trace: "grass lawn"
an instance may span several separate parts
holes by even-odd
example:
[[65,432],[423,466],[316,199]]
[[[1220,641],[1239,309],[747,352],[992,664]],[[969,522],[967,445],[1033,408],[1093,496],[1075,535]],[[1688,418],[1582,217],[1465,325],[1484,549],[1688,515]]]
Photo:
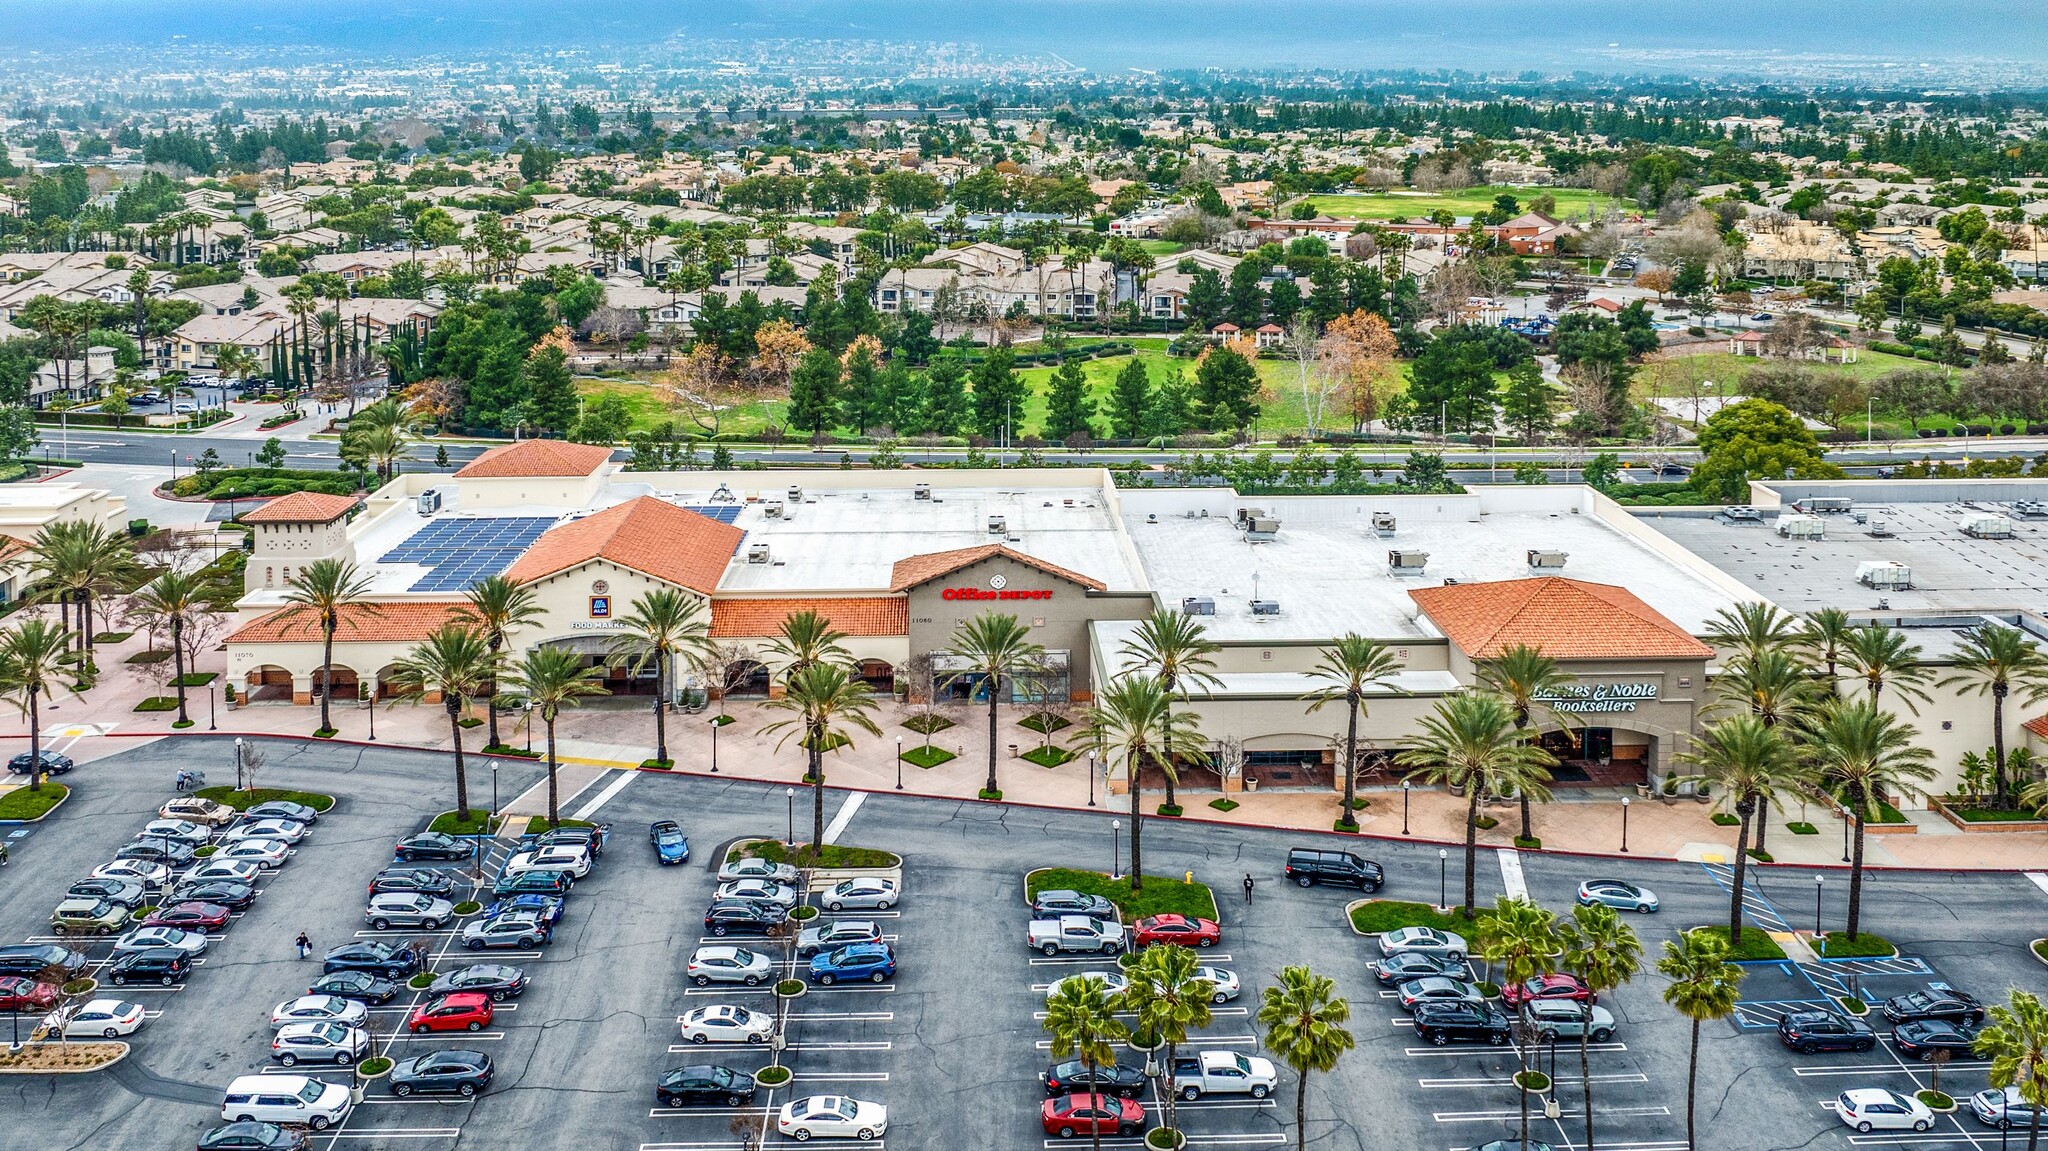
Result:
[[1158,239],[1144,239],[1136,241],[1137,245],[1144,251],[1156,257],[1172,256],[1187,250],[1187,245],[1183,243]]
[[556,824],[551,824],[545,816],[537,815],[530,818],[526,827],[524,834],[533,835],[545,832],[556,826],[563,827],[582,827],[586,828],[596,826],[593,822],[566,818],[562,819]]
[[2034,940],[2030,945],[2035,955],[2044,962],[2048,962],[2048,939]]
[[[1640,399],[1660,395],[1667,398],[1686,395],[1685,382],[1695,374],[1718,385],[1706,394],[1740,394],[1742,377],[1765,361],[1722,351],[1690,354],[1655,360],[1644,365],[1631,386]],[[1932,367],[1923,361],[1860,348],[1857,362],[1849,364],[1810,364],[1804,365],[1825,376],[1843,376],[1864,383],[1896,370]],[[1875,438],[1919,442],[1910,423],[1879,410],[1870,429]],[[1950,412],[1921,419],[1921,428],[1953,428],[1962,417]],[[1864,432],[1864,421],[1851,418],[1844,431]],[[1969,422],[1998,424],[1999,420],[1971,414]],[[1690,410],[1680,412],[1683,422],[1690,423]],[[1969,369],[1957,369],[1958,380],[1967,375]]]
[[839,845],[826,845],[820,852],[808,844],[800,845],[793,856],[782,841],[769,839],[744,842],[727,851],[726,862],[735,862],[743,858],[760,858],[775,863],[792,863],[799,867],[842,868],[886,868],[901,866],[901,857],[885,850]]
[[957,758],[954,753],[935,746],[920,746],[903,751],[903,760],[921,768],[933,768]]
[[[1136,346],[1135,354],[1089,360],[1081,364],[1091,408],[1098,413],[1093,422],[1101,435],[1108,432],[1107,420],[1099,415],[1110,394],[1113,379],[1134,358],[1144,363],[1155,386],[1177,367],[1192,385],[1194,366],[1193,360],[1173,357],[1167,351],[1168,340],[1160,338],[1117,337]],[[1298,367],[1291,361],[1261,359],[1254,362],[1264,384],[1259,425],[1263,437],[1306,426],[1305,415],[1298,384]],[[1049,366],[1020,369],[1018,373],[1029,391],[1019,418],[1018,435],[1042,433],[1046,409],[1046,396],[1055,368]],[[1395,372],[1388,378],[1388,397],[1404,386],[1405,372]],[[1099,340],[1072,338],[1069,346],[1080,347]],[[1325,423],[1342,423],[1332,418]]]
[[1349,916],[1354,929],[1363,933],[1378,934],[1409,926],[1429,927],[1462,934],[1470,930],[1472,925],[1455,910],[1449,913],[1438,911],[1434,906],[1422,903],[1376,899],[1367,901],[1351,909]]
[[430,831],[455,836],[470,836],[487,834],[496,829],[497,823],[491,819],[491,813],[481,808],[472,807],[469,820],[461,820],[457,811],[452,810],[443,812],[436,816],[429,827]]
[[251,790],[237,790],[228,786],[216,786],[199,789],[195,794],[199,797],[216,801],[240,811],[262,803],[277,801],[297,803],[323,813],[331,809],[335,801],[333,796],[318,793],[272,788],[259,788]]
[[165,712],[177,710],[178,702],[176,696],[152,696],[141,700],[132,710],[136,712]]
[[[575,381],[578,394],[588,399],[607,394],[615,394],[623,398],[632,412],[632,427],[636,430],[656,426],[672,420],[689,429],[695,429],[695,425],[686,414],[669,408],[656,388],[641,380],[607,379],[579,379]],[[721,434],[756,434],[787,410],[786,403],[775,401],[749,401],[728,412],[721,428]]]
[[1896,954],[1897,949],[1892,943],[1881,936],[1863,930],[1852,940],[1844,933],[1831,933],[1816,941],[1815,950],[1823,959],[1887,958]]
[[1949,813],[1966,822],[2019,822],[2040,820],[2042,816],[2034,811],[2025,809],[1995,809],[1949,804],[1945,806]]
[[42,818],[68,795],[68,786],[46,780],[38,791],[31,791],[25,786],[12,790],[0,796],[0,820],[32,820]]
[[1034,748],[1022,753],[1022,758],[1044,767],[1051,768],[1059,766],[1074,759],[1076,754],[1070,750],[1056,746]]
[[1582,216],[1596,198],[1605,207],[1616,202],[1584,188],[1502,186],[1477,186],[1453,192],[1431,194],[1400,191],[1389,193],[1324,193],[1307,196],[1319,213],[1342,219],[1384,220],[1425,217],[1439,209],[1448,209],[1460,218],[1491,210],[1498,195],[1513,195],[1524,208],[1536,197],[1547,194],[1554,198],[1559,217]]
[[[1765,932],[1760,929],[1745,926],[1739,947],[1732,948],[1729,957],[1731,961],[1756,961],[1779,960],[1787,958],[1783,948]],[[1727,942],[1728,929],[1724,926],[1707,926],[1692,929],[1694,933],[1705,933]]]
[[1043,890],[1071,890],[1105,897],[1122,911],[1126,923],[1146,916],[1170,913],[1214,920],[1219,916],[1212,890],[1206,885],[1163,876],[1145,876],[1138,892],[1133,895],[1129,876],[1114,880],[1099,872],[1049,867],[1027,875],[1027,896],[1033,900]]

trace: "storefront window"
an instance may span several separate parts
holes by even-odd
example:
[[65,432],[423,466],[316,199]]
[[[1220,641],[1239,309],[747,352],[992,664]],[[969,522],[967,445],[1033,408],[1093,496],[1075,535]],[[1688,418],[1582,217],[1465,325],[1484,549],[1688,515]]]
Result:
[[[1004,677],[1001,687],[1001,702],[1026,705],[1047,700],[1065,700],[1071,697],[1069,652],[1061,650],[1046,653],[1039,668],[1027,674]],[[967,661],[950,653],[940,652],[932,656],[934,699],[986,704],[988,698],[988,676],[968,669]]]

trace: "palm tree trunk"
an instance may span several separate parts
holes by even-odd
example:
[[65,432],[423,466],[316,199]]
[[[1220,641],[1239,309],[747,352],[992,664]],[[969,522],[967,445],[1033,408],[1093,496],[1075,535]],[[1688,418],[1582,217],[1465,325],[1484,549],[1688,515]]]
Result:
[[187,697],[185,681],[184,653],[182,645],[182,617],[174,615],[170,623],[171,641],[173,645],[173,657],[178,706],[178,724],[182,726],[190,723],[187,713]]
[[548,797],[548,819],[551,828],[559,826],[556,743],[556,734],[553,708],[543,708],[543,716],[546,726]]
[[321,670],[322,684],[320,710],[320,730],[331,731],[330,712],[332,653],[335,630],[334,622],[323,619],[323,666]]
[[1305,1070],[1300,1070],[1298,1076],[1296,1111],[1297,1151],[1305,1151],[1305,1099],[1308,1074]]
[[1586,1151],[1594,1151],[1593,1087],[1590,1072],[1589,1047],[1590,1041],[1590,1028],[1581,1028],[1581,1068],[1583,1095],[1585,1102],[1585,1143]]
[[1479,780],[1474,779],[1469,782],[1470,796],[1468,807],[1464,867],[1464,914],[1469,920],[1474,914],[1476,899],[1475,885],[1477,820],[1479,812],[1481,784]]
[[1142,889],[1141,848],[1142,810],[1140,797],[1141,789],[1138,752],[1134,748],[1129,757],[1128,787],[1130,799],[1131,831],[1131,890],[1134,896]]
[[997,766],[996,768],[998,707],[997,690],[1000,684],[1000,673],[989,678],[988,762],[988,774],[985,786],[985,791],[991,794],[998,792]]
[[1701,1022],[1696,1017],[1691,1024],[1691,1042],[1687,1090],[1687,1151],[1696,1151],[1695,1118],[1696,1089],[1699,1041]]
[[1846,929],[1852,945],[1857,937],[1860,918],[1860,902],[1864,862],[1864,822],[1860,809],[1855,816],[1854,843]]
[[[495,677],[491,683],[491,693],[487,700],[487,707],[489,747],[501,746],[500,731],[498,723],[498,707],[497,703],[498,685]],[[502,646],[502,637],[494,633],[489,641],[489,650],[495,659]]]
[[[1528,1091],[1520,1089],[1521,1085],[1519,1080],[1516,1084],[1520,1110],[1520,1143],[1517,1151],[1523,1151],[1529,1146],[1528,1139]],[[1528,1055],[1520,1049],[1522,1045],[1518,1044],[1517,1049],[1518,1060],[1522,1065],[1524,1071],[1529,1070]]]
[[1994,743],[1995,761],[1993,765],[1995,791],[1999,806],[2004,807],[2007,801],[2007,783],[2005,771],[2005,763],[2003,725],[2003,707],[2006,689],[2000,685],[1994,685],[1992,692],[1994,703]]
[[2028,1136],[2027,1151],[2038,1151],[2038,1147],[2042,1112],[2042,1108],[2037,1106],[2031,1109],[2031,1118]]
[[[1755,803],[1747,795],[1737,808],[1740,819],[1738,826],[1738,847],[1733,869],[1733,881],[1729,914],[1729,936],[1731,948],[1739,947],[1741,939],[1743,903],[1749,828],[1752,819],[1756,814]],[[1743,804],[1748,804],[1752,810],[1746,812],[1739,810]]]
[[29,737],[31,764],[29,789],[32,793],[40,791],[43,778],[43,763],[40,756],[40,740],[39,707],[37,692],[32,689],[25,693],[27,697],[30,733]]
[[810,753],[811,771],[813,782],[813,821],[812,852],[814,859],[821,857],[825,824],[824,813],[824,783],[822,765],[822,743],[824,732],[822,728],[813,737]]
[[[1089,1075],[1089,1085],[1091,1102],[1099,1102],[1099,1080],[1096,1063],[1091,1059],[1086,1061]],[[1101,1135],[1099,1124],[1091,1124],[1091,1151],[1100,1151]]]
[[444,702],[444,708],[450,720],[453,745],[458,816],[460,822],[467,823],[472,817],[467,793],[466,772],[460,716],[460,698],[450,694]]
[[670,762],[666,742],[666,729],[665,710],[668,699],[666,688],[668,653],[657,651],[657,668],[656,687],[657,699],[654,710],[657,733],[656,759],[665,766]]
[[[1170,770],[1165,773],[1164,788],[1164,806],[1169,809],[1177,807],[1176,788],[1177,780],[1175,771]],[[1175,688],[1174,677],[1170,675],[1162,676],[1162,683],[1166,690],[1168,698],[1163,709],[1164,719],[1168,726],[1166,730],[1171,730],[1171,699]]]
[[1340,823],[1356,826],[1354,814],[1356,769],[1357,730],[1359,703],[1357,694],[1347,692],[1347,729],[1342,769],[1343,775],[1343,798],[1339,818]]

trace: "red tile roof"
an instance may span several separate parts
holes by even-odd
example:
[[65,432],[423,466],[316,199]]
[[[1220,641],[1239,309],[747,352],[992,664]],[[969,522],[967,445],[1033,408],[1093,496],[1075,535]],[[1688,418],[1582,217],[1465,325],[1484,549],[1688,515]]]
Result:
[[16,537],[0,535],[0,564],[5,564],[15,560],[33,549],[33,543]]
[[714,591],[745,533],[739,529],[646,495],[545,532],[504,574],[516,582],[533,582],[599,558],[708,596]]
[[241,515],[242,521],[249,523],[328,523],[345,515],[360,503],[360,497],[303,491],[281,496],[248,513]]
[[852,637],[884,637],[908,635],[908,605],[905,597],[878,597],[745,599],[713,601],[709,635],[714,638],[775,636],[785,616],[807,610],[818,612],[836,629]]
[[1539,648],[1554,659],[1651,658],[1705,659],[1714,651],[1623,588],[1558,577],[1537,578],[1414,589],[1408,592],[1438,629],[1474,659],[1494,658],[1510,645],[1523,644]]
[[890,591],[900,592],[989,559],[999,556],[1093,590],[1105,590],[1105,583],[997,544],[989,544],[908,557],[893,564]]
[[[412,643],[425,639],[430,633],[459,616],[465,605],[457,601],[409,601],[369,605],[355,604],[344,606],[339,613],[335,642]],[[236,630],[225,639],[228,644],[259,644],[321,642],[320,617],[308,607],[292,605],[270,612]]]
[[2048,713],[2028,720],[2023,723],[2024,729],[2042,739],[2048,740]]
[[610,459],[612,451],[609,447],[554,440],[534,439],[490,449],[453,474],[458,478],[514,478],[581,477],[591,475]]

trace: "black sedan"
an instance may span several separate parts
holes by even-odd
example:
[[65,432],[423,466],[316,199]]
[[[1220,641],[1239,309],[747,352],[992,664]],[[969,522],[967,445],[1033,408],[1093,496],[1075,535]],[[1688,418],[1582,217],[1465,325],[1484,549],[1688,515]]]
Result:
[[300,1151],[307,1146],[307,1134],[301,1130],[285,1128],[273,1123],[254,1121],[238,1121],[213,1129],[200,1138],[197,1144],[197,1151]]
[[1473,974],[1468,963],[1462,959],[1456,960],[1410,951],[1402,951],[1374,962],[1372,968],[1379,983],[1390,987],[1415,979],[1442,976],[1467,982],[1472,982]]
[[1417,1006],[1413,1017],[1418,1037],[1440,1047],[1454,1042],[1469,1043],[1483,1042],[1498,1046],[1506,1044],[1511,1037],[1513,1024],[1509,1017],[1497,1009],[1483,1003],[1425,1003]]
[[433,869],[394,869],[382,871],[370,882],[368,892],[373,895],[385,892],[409,892],[441,897],[449,897],[456,886],[456,877],[446,872]]
[[1971,1025],[1954,1023],[1942,1020],[1918,1020],[1900,1024],[1893,1031],[1893,1043],[1900,1057],[1932,1062],[1944,1051],[1952,1058],[1966,1058],[1973,1054],[1977,1029]]
[[527,979],[520,968],[497,964],[475,964],[453,972],[438,975],[427,989],[427,995],[440,995],[461,991],[482,992],[488,994],[492,1002],[500,1002],[520,994],[527,985]]
[[716,1104],[737,1107],[749,1102],[755,1096],[756,1086],[752,1075],[723,1066],[709,1065],[693,1065],[666,1070],[657,1084],[657,1098],[663,1106],[674,1108],[691,1105]]
[[362,970],[344,970],[326,973],[309,987],[307,995],[329,995],[356,1000],[373,1005],[379,1005],[389,1002],[398,994],[399,986],[393,981]]
[[787,921],[787,913],[776,906],[729,899],[714,901],[704,915],[704,929],[711,934],[722,937],[733,934],[763,935]]
[[282,819],[298,822],[309,826],[318,822],[319,812],[313,807],[288,801],[274,800],[255,805],[246,810],[245,817],[251,820]]
[[558,845],[583,846],[595,860],[602,856],[609,837],[610,823],[594,826],[567,825],[520,837],[519,850]]
[[[70,757],[44,749],[40,754],[44,775],[60,775],[72,771],[75,765]],[[30,775],[32,759],[29,753],[24,752],[11,758],[8,763],[8,770],[15,774]]]
[[[1094,1067],[1095,1090],[1100,1094],[1123,1098],[1138,1098],[1143,1095],[1147,1081],[1142,1069],[1119,1063]],[[1043,1077],[1047,1095],[1053,1097],[1075,1093],[1087,1094],[1090,1090],[1090,1070],[1080,1059],[1053,1063]]]
[[468,1050],[443,1050],[416,1057],[396,1064],[388,1076],[392,1094],[403,1097],[415,1094],[455,1094],[466,1098],[481,1093],[492,1079],[493,1063],[489,1054]]
[[396,948],[377,941],[359,941],[336,947],[325,954],[323,961],[323,972],[331,973],[342,971],[363,971],[395,980],[409,976],[422,967],[422,957],[410,947]]
[[235,880],[216,879],[184,883],[175,888],[171,897],[171,903],[199,902],[215,904],[238,910],[246,908],[252,903],[257,893],[250,885]]
[[438,860],[445,861],[468,860],[477,855],[477,841],[460,838],[429,830],[398,841],[395,848],[395,858],[403,863],[421,860]]
[[1894,1025],[1915,1020],[1935,1020],[1958,1021],[1974,1025],[1981,1023],[1985,1014],[1982,1004],[1971,995],[1941,984],[1930,984],[1925,989],[1886,1000],[1882,1006],[1884,1017]]

